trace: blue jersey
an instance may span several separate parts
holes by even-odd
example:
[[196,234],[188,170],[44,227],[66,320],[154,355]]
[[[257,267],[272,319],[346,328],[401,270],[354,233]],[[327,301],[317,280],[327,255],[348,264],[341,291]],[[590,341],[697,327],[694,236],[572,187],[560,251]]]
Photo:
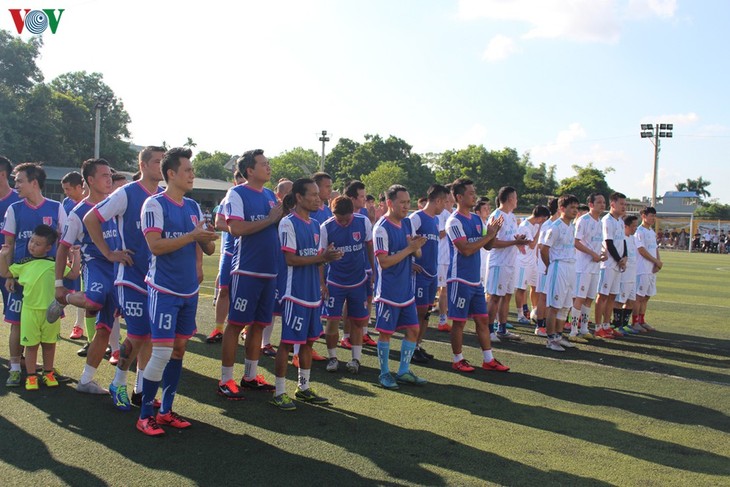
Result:
[[[82,200],[71,212],[69,215],[61,237],[61,244],[70,247],[76,244],[80,244],[83,263],[87,263],[92,260],[107,264],[111,267],[115,267],[113,263],[107,260],[93,242],[83,221],[86,214],[94,208],[94,204],[90,203],[86,200]],[[112,220],[101,224],[102,234],[110,250],[118,250],[121,244],[116,222]]]
[[11,188],[11,190],[4,198],[0,199],[0,245],[3,245],[5,242],[5,235],[2,231],[4,224],[4,218],[8,208],[10,205],[20,200],[20,198],[15,190]]
[[80,201],[75,201],[72,199],[68,197],[67,197],[62,201],[62,205],[67,215],[70,215],[71,211],[77,206]]
[[331,210],[328,206],[324,205],[316,211],[310,213],[310,218],[316,220],[320,225],[326,221],[334,215]]
[[[414,285],[412,267],[412,258],[408,257],[396,264],[384,270],[376,258],[376,274],[374,302],[380,302],[399,307],[407,306],[414,302]],[[411,222],[407,217],[398,224],[394,223],[386,217],[382,217],[373,228],[374,248],[376,256],[381,254],[394,255],[408,246],[410,238],[415,235],[411,226]]]
[[[279,237],[281,241],[281,251],[290,252],[300,256],[314,256],[319,254],[320,227],[316,220],[305,220],[295,213],[291,213],[282,219],[279,225]],[[286,281],[281,299],[287,299],[304,306],[311,307],[318,307],[321,303],[319,264],[311,264],[300,266],[287,266],[286,273]]]
[[[481,285],[481,279],[480,270],[482,265],[481,256],[481,252],[476,252],[469,256],[462,255],[453,244],[451,250],[449,268],[447,278],[447,282],[457,281],[472,286],[477,286]],[[469,242],[475,242],[483,237],[482,230],[483,225],[482,221],[478,215],[471,213],[468,216],[456,211],[448,218],[446,225],[446,230],[448,237],[452,243],[462,240]]]
[[[221,234],[221,254],[231,257],[233,256],[235,249],[236,242],[236,238],[228,232],[223,231]],[[225,218],[223,211],[225,204],[225,199],[221,204],[215,207],[213,212],[216,217],[220,215]]]
[[[120,237],[121,249],[127,249],[132,251],[133,266],[122,265],[118,266],[115,284],[127,286],[145,294],[148,292],[145,283],[145,277],[149,268],[150,252],[142,233],[140,216],[143,203],[151,194],[138,180],[127,184],[118,189],[94,207],[94,212],[101,222],[116,221]],[[157,187],[157,193],[162,192],[162,188]]]
[[[15,237],[13,263],[17,263],[28,256],[27,245],[37,225],[45,224],[55,229],[60,233],[66,222],[66,214],[60,202],[44,198],[40,205],[34,207],[24,199],[10,205],[6,211],[2,234]],[[48,255],[55,256],[56,252],[55,243]]]
[[431,217],[421,209],[409,215],[413,230],[416,234],[426,237],[427,241],[421,249],[422,254],[421,258],[415,260],[415,263],[422,267],[425,274],[429,277],[437,277],[437,272],[439,245],[439,220],[438,216]]
[[[192,242],[179,249],[163,255],[157,256],[151,254],[149,270],[145,280],[150,287],[163,293],[184,297],[191,297],[197,294],[199,287],[197,272],[197,242]],[[172,200],[164,193],[147,198],[142,207],[142,231],[145,235],[150,232],[159,232],[162,238],[177,238],[191,232],[203,217],[199,205],[193,200],[189,198],[184,198],[181,204]]]
[[[238,247],[234,253],[232,273],[264,278],[272,278],[276,277],[278,269],[280,247],[276,225],[270,225],[256,233],[243,236],[238,239]],[[225,197],[224,214],[227,222],[234,220],[250,222],[261,220],[266,218],[273,207],[277,205],[276,195],[270,190],[266,188],[259,190],[253,189],[248,184],[236,186],[230,189]]]
[[328,264],[327,277],[327,283],[339,287],[351,288],[362,285],[368,278],[366,271],[366,265],[369,261],[366,244],[372,241],[372,226],[368,218],[358,214],[353,214],[349,224],[341,226],[333,216],[320,225],[320,249],[324,251],[331,243],[337,249],[343,252],[343,257],[339,260],[333,261]]

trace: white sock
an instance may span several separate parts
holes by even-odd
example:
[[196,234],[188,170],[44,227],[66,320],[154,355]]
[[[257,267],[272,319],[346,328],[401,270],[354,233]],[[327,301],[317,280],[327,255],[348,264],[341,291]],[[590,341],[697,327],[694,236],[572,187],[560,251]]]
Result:
[[491,348],[488,350],[483,350],[483,358],[484,362],[490,362],[494,359]]
[[457,363],[463,360],[464,358],[462,353],[458,353],[460,354],[455,354],[453,357],[453,362],[456,363]]
[[115,370],[115,375],[112,384],[115,388],[126,384],[127,380],[127,375],[128,371],[120,369],[118,366]]
[[93,380],[95,374],[97,369],[87,364],[86,363],[81,377],[79,380],[79,384],[84,384],[88,383]]
[[328,348],[328,357],[331,358],[336,358],[337,356],[337,349],[335,348]]
[[230,380],[233,380],[234,368],[233,366],[222,366],[221,369],[221,383],[225,384],[227,382]]
[[143,383],[143,379],[144,369],[139,368],[139,365],[137,368],[135,382],[134,392],[137,393],[142,393]]
[[161,381],[165,368],[170,360],[173,351],[173,347],[155,347],[153,346],[150,359],[145,369],[144,378],[153,381]]
[[84,328],[85,324],[85,310],[82,308],[76,308],[77,310],[75,325],[79,327]]
[[118,351],[120,348],[120,317],[115,317],[111,332],[109,338],[109,344],[111,348],[112,352]]
[[258,361],[250,360],[245,358],[245,363],[244,380],[254,380],[257,374],[257,369]]
[[273,324],[263,328],[262,337],[262,348],[267,345],[271,345],[271,338],[273,331]]
[[284,377],[276,377],[275,380],[275,396],[280,396],[280,395],[285,393],[286,391],[286,378]]
[[352,348],[352,359],[360,361],[361,359],[362,349],[362,345],[353,345]]
[[311,369],[303,369],[299,368],[298,375],[298,383],[299,389],[303,391],[311,388],[309,382]]
[[21,368],[19,359],[18,358],[18,362],[11,362],[10,365],[10,371],[21,371]]

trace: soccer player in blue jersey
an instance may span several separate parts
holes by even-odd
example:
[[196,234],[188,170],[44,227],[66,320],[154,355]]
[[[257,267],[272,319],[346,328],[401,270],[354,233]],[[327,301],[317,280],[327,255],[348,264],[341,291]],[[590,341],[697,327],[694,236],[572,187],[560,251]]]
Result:
[[459,178],[452,185],[452,190],[457,206],[456,211],[447,219],[446,230],[451,243],[451,259],[447,280],[448,304],[448,316],[452,320],[451,339],[453,358],[452,368],[457,371],[471,373],[476,369],[463,357],[463,330],[467,319],[471,317],[475,321],[476,332],[483,354],[483,369],[497,371],[508,371],[509,367],[503,365],[493,357],[489,329],[489,318],[484,290],[480,280],[481,256],[479,251],[483,248],[489,250],[504,220],[504,216],[493,219],[484,231],[480,217],[471,212],[477,201],[477,192],[471,179]]
[[416,306],[420,325],[418,334],[417,347],[413,354],[412,359],[413,363],[426,363],[434,357],[427,353],[421,345],[423,338],[428,327],[429,309],[433,303],[437,290],[438,258],[440,234],[439,221],[439,216],[447,204],[449,190],[443,185],[435,184],[428,187],[425,206],[421,209],[413,213],[409,216],[414,233],[426,237],[426,242],[421,249],[421,257],[415,260],[414,266],[416,270],[415,291]]
[[343,258],[329,264],[323,269],[322,282],[325,315],[327,319],[326,340],[328,355],[327,371],[334,372],[338,370],[338,362],[336,348],[339,341],[339,322],[343,316],[343,307],[347,305],[347,313],[355,333],[350,335],[352,355],[352,360],[346,364],[347,370],[353,373],[359,373],[362,350],[362,327],[366,326],[369,320],[367,294],[370,278],[366,271],[366,262],[373,263],[372,227],[368,218],[354,212],[352,200],[345,196],[338,196],[333,202],[334,216],[324,221],[320,226],[320,248],[323,252],[331,245],[343,252]]
[[[399,388],[398,383],[407,383],[415,385],[427,384],[426,380],[415,375],[410,369],[411,358],[416,348],[419,328],[413,285],[413,257],[421,258],[421,249],[426,242],[426,237],[416,235],[407,216],[410,209],[410,195],[406,188],[400,185],[392,185],[386,193],[388,211],[376,224],[373,230],[373,237],[375,241],[376,273],[374,300],[376,304],[376,328],[379,333],[377,348],[380,370],[379,383],[384,388],[394,390]],[[394,378],[390,371],[389,362],[390,340],[394,331],[403,331],[404,337],[401,347],[399,370]]]
[[[144,371],[151,353],[150,328],[151,320],[147,304],[147,288],[145,277],[149,267],[150,252],[141,229],[141,208],[147,198],[162,191],[159,184],[162,179],[160,164],[165,151],[163,147],[149,146],[141,150],[138,155],[139,179],[115,191],[86,214],[84,221],[88,234],[102,255],[109,261],[117,264],[114,282],[118,300],[127,328],[126,337],[120,348],[120,357],[110,389],[113,393],[113,403],[124,403],[125,396],[129,397],[126,386],[128,370],[133,362],[137,360],[135,385],[129,402],[139,407],[142,402],[142,383]],[[102,227],[112,221],[117,223],[121,246],[117,249],[110,248],[105,239]]]
[[[144,373],[142,406],[136,429],[149,436],[158,436],[165,433],[161,426],[167,425],[179,429],[189,428],[192,424],[171,410],[182,372],[182,361],[188,340],[196,332],[196,316],[200,276],[199,271],[203,252],[208,255],[215,253],[215,241],[219,237],[203,218],[201,209],[195,201],[184,196],[193,189],[194,173],[191,161],[192,151],[187,148],[172,148],[164,154],[161,164],[161,172],[168,186],[164,192],[150,197],[143,203],[141,220],[142,230],[151,254],[149,269],[146,277],[151,324],[152,354]],[[159,412],[154,416],[155,397],[162,381],[162,400]]]
[[218,394],[234,400],[243,398],[233,376],[239,332],[245,327],[250,326],[245,341],[246,353],[244,375],[240,383],[241,387],[254,390],[273,391],[275,386],[266,382],[262,374],[256,373],[261,350],[262,328],[271,326],[276,292],[276,283],[281,251],[276,227],[284,212],[273,192],[263,186],[271,179],[271,165],[261,149],[246,151],[238,160],[238,168],[245,178],[247,183],[230,189],[227,194],[224,212],[230,233],[239,240],[238,250],[234,253],[230,294],[231,301],[228,320],[222,342],[222,356],[221,379],[218,385]]
[[319,189],[319,195],[321,203],[319,208],[315,211],[311,212],[310,217],[318,221],[320,225],[333,216],[333,212],[328,205],[329,200],[332,193],[332,189],[333,185],[331,176],[327,173],[323,172],[318,172],[312,175],[312,178]]
[[[65,195],[62,205],[67,215],[69,215],[73,209],[85,196],[84,182],[81,174],[77,171],[72,171],[64,175],[61,181],[62,189]],[[76,320],[69,338],[72,339],[81,339],[84,335],[84,327],[85,310],[82,308],[77,308]],[[81,279],[77,278],[72,281],[68,280],[65,283],[65,287],[70,290],[75,291],[81,290]],[[94,330],[93,328],[86,330],[89,341],[93,336]]]
[[311,358],[312,344],[322,334],[321,313],[320,265],[340,259],[344,253],[331,243],[325,249],[320,250],[320,224],[309,217],[311,212],[319,208],[320,202],[317,186],[312,179],[302,178],[294,182],[291,193],[284,198],[284,210],[291,210],[289,214],[280,221],[278,232],[287,267],[279,272],[286,272],[287,277],[282,297],[282,332],[280,345],[276,357],[276,376],[274,396],[271,403],[283,410],[292,410],[297,408],[285,391],[286,381],[286,373],[289,351],[293,344],[300,344],[299,359],[298,384],[295,396],[299,400],[316,404],[325,404],[329,400],[321,396],[310,386]]
[[[10,187],[9,180],[13,171],[13,167],[11,161],[5,157],[0,155],[0,246],[5,243],[5,236],[2,232],[4,221],[4,217],[10,205],[20,200],[20,198],[15,190]],[[5,286],[6,279],[0,276],[0,293],[2,293],[3,309],[6,309],[8,304],[8,291]]]
[[[68,218],[62,234],[56,262],[56,300],[49,306],[48,321],[53,322],[60,316],[64,305],[69,304],[85,309],[96,316],[96,331],[88,349],[85,368],[77,386],[77,391],[92,394],[105,394],[109,392],[93,380],[97,369],[105,353],[114,321],[114,314],[118,306],[113,284],[114,263],[107,260],[93,243],[83,222],[83,217],[111,192],[111,168],[105,159],[90,159],[83,162],[81,170],[89,190],[89,196],[80,202],[72,211]],[[82,257],[85,288],[84,292],[69,292],[64,285],[63,277],[70,248],[80,243]],[[103,227],[104,237],[109,247],[116,250],[120,244],[116,222],[111,221]]]
[[[9,264],[18,263],[28,255],[28,243],[37,225],[46,224],[60,233],[66,221],[66,215],[61,203],[45,198],[42,193],[47,175],[41,165],[33,163],[23,163],[15,167],[13,171],[15,178],[15,189],[21,200],[11,204],[6,211],[2,232],[5,237],[5,243],[10,249],[7,259]],[[5,283],[6,289],[10,292],[7,304],[4,309],[5,321],[11,324],[9,337],[10,357],[10,375],[6,384],[10,386],[18,386],[20,382],[20,362],[22,351],[20,341],[20,314],[22,306],[22,288],[14,278],[8,278]],[[56,245],[54,244],[48,255],[56,257]],[[61,377],[57,370],[56,376]]]

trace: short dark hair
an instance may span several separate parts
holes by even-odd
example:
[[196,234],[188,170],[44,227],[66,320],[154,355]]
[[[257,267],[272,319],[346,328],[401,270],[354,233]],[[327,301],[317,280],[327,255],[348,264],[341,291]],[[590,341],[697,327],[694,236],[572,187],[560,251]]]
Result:
[[375,197],[371,194],[367,194],[366,197],[366,201],[370,201],[374,202],[375,201]]
[[558,205],[558,198],[554,197],[552,197],[548,199],[548,201],[547,206],[550,212],[551,217],[557,213]]
[[497,197],[497,201],[500,203],[505,203],[509,198],[512,193],[516,193],[516,189],[514,187],[508,186],[504,186],[499,189]]
[[489,206],[489,201],[487,200],[482,200],[480,199],[474,207],[474,212],[478,212],[479,211],[485,206]]
[[655,208],[650,206],[648,206],[644,208],[639,212],[643,216],[649,215],[647,214],[652,214],[656,215],[656,213],[657,213]]
[[542,217],[549,218],[551,215],[550,211],[548,207],[543,205],[538,205],[533,208],[532,215],[534,217]]
[[603,194],[595,192],[593,192],[587,197],[586,202],[588,204],[594,204],[597,197],[599,196],[603,196]]
[[177,171],[180,166],[180,159],[183,158],[191,159],[192,155],[192,151],[190,148],[182,147],[176,147],[168,150],[164,155],[161,162],[161,171],[165,181],[168,182],[168,176],[167,172],[170,170]]
[[338,215],[346,215],[354,213],[354,206],[351,199],[346,196],[342,195],[335,198],[332,203],[332,210],[333,214]]
[[237,166],[244,178],[248,179],[248,169],[254,169],[256,162],[255,157],[258,155],[263,155],[265,150],[259,149],[245,151],[242,156],[238,158],[237,162]]
[[104,159],[95,159],[91,158],[84,161],[81,166],[81,169],[84,180],[88,184],[89,177],[95,176],[98,166],[105,166],[110,167],[109,162]]
[[635,215],[626,215],[623,220],[625,225],[628,226],[629,226],[634,222],[638,220],[638,217]]
[[399,192],[405,191],[407,192],[408,191],[406,187],[398,184],[393,184],[395,185],[390,186],[387,191],[386,194],[387,199],[391,201],[395,201]]
[[69,184],[74,187],[82,185],[84,181],[82,175],[77,171],[72,171],[63,176],[61,180],[61,184]]
[[590,207],[586,204],[579,204],[578,209],[580,211],[584,211],[586,212],[590,210]]
[[39,189],[43,190],[46,179],[46,172],[40,164],[31,162],[28,162],[17,165],[13,171],[15,175],[20,172],[24,172],[29,182],[33,181],[37,181]]
[[284,208],[289,212],[296,204],[296,195],[305,196],[306,194],[308,184],[316,184],[313,179],[309,178],[299,178],[293,182],[291,191],[284,198],[282,203]]
[[615,192],[611,194],[609,198],[610,200],[610,202],[615,202],[619,200],[620,199],[626,199],[626,197],[623,193],[617,192]]
[[451,190],[455,199],[457,195],[463,195],[466,190],[466,186],[475,184],[472,180],[467,178],[457,178],[451,185]]
[[418,200],[418,204],[424,205],[429,201],[428,197],[420,197]]
[[328,173],[324,172],[317,172],[312,175],[312,178],[317,185],[319,186],[320,182],[324,179],[327,179],[332,180],[332,178]]
[[113,172],[112,175],[112,180],[113,182],[120,181],[122,180],[127,181],[127,177],[123,174],[119,172]]
[[438,184],[432,184],[428,189],[426,193],[426,198],[427,196],[428,201],[434,201],[439,198],[443,196],[447,196],[450,190],[446,186]]
[[354,180],[348,184],[345,190],[345,196],[352,198],[357,198],[359,190],[365,190],[365,184],[358,180]]
[[4,156],[0,155],[0,172],[5,172],[8,177],[12,174],[13,168],[12,164],[10,160],[10,159]]
[[564,208],[574,203],[577,205],[579,202],[578,198],[574,195],[570,194],[565,194],[567,195],[562,195],[558,200],[558,205],[560,208]]
[[141,173],[142,172],[138,171],[134,173],[132,177],[132,181],[138,181],[141,177]]
[[239,169],[236,169],[233,174],[233,176],[234,180],[240,178],[246,179]]
[[147,146],[140,151],[138,156],[140,161],[146,163],[150,161],[154,152],[160,152],[165,153],[166,151],[165,147],[155,146]]
[[48,225],[42,224],[34,227],[33,234],[46,239],[48,245],[54,245],[58,237],[57,231]]

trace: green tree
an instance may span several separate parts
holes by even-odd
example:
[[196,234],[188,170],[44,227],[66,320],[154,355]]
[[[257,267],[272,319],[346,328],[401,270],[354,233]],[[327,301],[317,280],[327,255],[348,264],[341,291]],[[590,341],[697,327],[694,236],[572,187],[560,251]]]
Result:
[[[382,163],[370,173],[362,177],[362,181],[366,186],[368,193],[378,195],[385,192],[388,188],[394,184],[401,184],[408,187],[408,176],[405,170],[394,162],[390,161]],[[418,195],[411,193],[411,200],[418,200]]]
[[287,178],[293,181],[299,178],[305,177],[309,177],[318,170],[321,157],[314,150],[297,147],[271,158],[270,162],[272,173],[271,182],[274,187],[280,179]]
[[708,180],[704,180],[701,176],[697,179],[688,179],[683,183],[677,183],[675,186],[678,191],[693,191],[699,196],[700,200],[711,196],[711,194],[706,188],[712,183]]
[[555,176],[556,166],[548,166],[543,162],[536,166],[531,162],[528,152],[523,157],[523,163],[525,170],[525,174],[523,178],[524,190],[524,194],[520,194],[519,205],[523,209],[528,210],[539,204],[545,204],[549,196],[555,194],[558,184]]
[[586,201],[588,195],[594,192],[600,193],[608,197],[613,191],[609,186],[605,178],[607,173],[613,172],[613,168],[607,168],[603,171],[594,167],[591,162],[586,166],[573,165],[572,167],[577,175],[561,180],[560,184],[556,191],[556,195],[573,194],[582,202]]
[[232,155],[222,152],[216,151],[212,153],[204,151],[199,151],[194,157],[192,162],[196,177],[221,180],[231,180],[232,176],[224,167]]
[[730,205],[717,202],[713,202],[713,203],[700,206],[694,211],[694,216],[700,218],[704,218],[726,220],[730,220]]
[[42,73],[36,64],[36,60],[40,53],[40,49],[43,44],[42,37],[38,36],[31,37],[28,41],[24,41],[20,38],[4,30],[0,30],[0,84],[7,87],[15,94],[29,91],[34,85],[43,81]]

